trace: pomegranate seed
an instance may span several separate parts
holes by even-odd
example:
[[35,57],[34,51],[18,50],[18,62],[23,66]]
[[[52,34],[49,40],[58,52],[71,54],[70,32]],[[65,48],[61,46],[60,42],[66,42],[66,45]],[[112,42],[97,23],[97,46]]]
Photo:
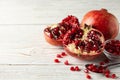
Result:
[[65,65],[69,65],[69,63],[67,59],[64,63]]
[[106,64],[103,62],[98,63],[101,65],[102,65]]
[[109,73],[105,73],[105,76],[108,78],[110,78],[110,74]]
[[88,67],[88,69],[92,70],[94,65],[92,64],[91,63]]
[[64,52],[61,53],[62,56],[66,56],[67,54]]
[[56,63],[60,63],[59,59],[54,59],[55,64]]
[[80,71],[80,69],[77,65],[75,68],[75,71]]
[[119,55],[120,49],[120,41],[118,40],[112,40],[108,42],[107,42],[105,46],[105,49],[109,52],[115,55]]
[[70,68],[71,71],[75,71],[75,69],[72,65]]
[[104,61],[105,63],[109,63],[109,59],[105,59]]
[[88,69],[85,69],[84,71],[85,73],[89,73]]
[[105,70],[104,73],[106,74],[110,74],[110,70]]
[[91,77],[88,73],[86,76],[87,79],[91,79]]
[[112,74],[111,77],[111,78],[115,79],[113,78],[116,78],[116,74]]
[[62,58],[63,57],[59,54],[58,53],[56,57],[58,58]]

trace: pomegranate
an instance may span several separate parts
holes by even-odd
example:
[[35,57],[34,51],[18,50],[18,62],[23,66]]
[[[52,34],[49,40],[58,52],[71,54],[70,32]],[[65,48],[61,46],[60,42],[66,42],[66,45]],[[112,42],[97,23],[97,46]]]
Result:
[[58,46],[62,46],[62,40],[67,31],[71,29],[73,27],[79,27],[79,23],[78,19],[74,16],[71,15],[63,19],[60,23],[49,26],[48,27],[44,29],[44,35],[47,42],[53,45]]
[[97,29],[102,32],[105,38],[105,40],[109,39],[113,39],[118,35],[119,29],[119,23],[116,17],[112,14],[108,12],[107,11],[106,9],[102,9],[100,10],[92,10],[85,14],[82,20],[81,25],[84,26],[84,24],[91,25],[96,29]]
[[89,25],[85,25],[83,29],[83,27],[81,28],[77,27],[73,28],[66,33],[63,39],[63,46],[67,53],[68,53],[79,58],[83,59],[90,60],[95,58],[101,54],[104,48],[104,38],[103,34],[99,31],[95,29],[94,29],[90,26]]

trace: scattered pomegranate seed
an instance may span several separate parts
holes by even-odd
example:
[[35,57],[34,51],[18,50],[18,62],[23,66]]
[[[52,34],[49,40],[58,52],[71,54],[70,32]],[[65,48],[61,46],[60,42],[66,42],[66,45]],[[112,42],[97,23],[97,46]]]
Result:
[[69,63],[67,59],[64,63],[65,65],[69,65]]
[[110,78],[110,74],[109,73],[105,73],[105,76],[108,78]]
[[67,54],[64,52],[61,53],[62,56],[66,56]]
[[108,69],[104,71],[104,74],[110,74],[110,69],[109,71]]
[[112,74],[111,77],[111,78],[115,79],[113,78],[116,78],[116,74]]
[[85,69],[84,71],[85,73],[89,73],[88,69]]
[[75,71],[75,69],[72,65],[70,68],[71,71]]
[[55,64],[56,63],[60,63],[59,59],[54,59]]
[[56,56],[57,58],[61,58],[63,57],[59,54],[57,54]]
[[88,73],[86,76],[87,79],[91,79],[91,77]]
[[80,69],[77,65],[75,68],[75,71],[80,71]]

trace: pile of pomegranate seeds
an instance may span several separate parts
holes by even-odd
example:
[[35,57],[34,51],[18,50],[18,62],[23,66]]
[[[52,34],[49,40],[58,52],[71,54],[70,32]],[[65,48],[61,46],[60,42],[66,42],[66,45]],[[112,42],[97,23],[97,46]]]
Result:
[[120,41],[118,40],[110,40],[112,41],[108,41],[105,46],[105,49],[109,52],[116,55],[120,55]]
[[[87,79],[92,79],[91,75],[90,74],[89,70],[90,70],[94,72],[95,71],[95,72],[98,72],[99,74],[102,73],[106,78],[112,78],[112,79],[116,79],[117,77],[116,74],[112,73],[110,71],[109,69],[107,69],[107,67],[103,67],[104,65],[109,63],[109,60],[108,59],[106,59],[102,61],[99,63],[99,66],[97,66],[93,64],[90,64],[88,65],[87,69],[84,69],[83,71],[84,71],[85,74],[86,74],[86,77]],[[55,63],[60,63],[61,61],[58,58],[64,58],[64,56],[67,56],[67,54],[65,52],[62,52],[59,54],[56,55],[57,58],[54,59],[54,61]],[[81,71],[82,69],[77,66],[70,66],[70,68],[69,67],[70,71]],[[68,60],[66,60],[63,62],[64,63],[64,65],[70,65],[69,61]],[[88,69],[90,69],[88,70]]]
[[99,63],[101,64],[98,66],[97,66],[93,64],[90,64],[86,67],[88,68],[84,70],[85,73],[89,73],[89,71],[88,70],[99,73],[101,73],[107,78],[113,78],[113,79],[117,78],[116,74],[112,74],[109,69],[106,69],[108,68],[103,66],[107,63],[109,63],[109,61],[107,60],[105,60]]

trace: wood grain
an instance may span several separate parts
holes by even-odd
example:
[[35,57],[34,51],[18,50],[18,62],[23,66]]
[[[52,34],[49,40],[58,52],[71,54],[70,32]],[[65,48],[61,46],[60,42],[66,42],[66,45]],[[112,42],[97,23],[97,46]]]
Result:
[[[119,12],[120,14],[120,9],[119,5],[120,1],[118,0],[89,0],[8,0],[0,0],[0,80],[49,80],[47,79],[54,80],[86,80],[85,75],[83,71],[84,69],[84,65],[87,63],[97,63],[104,59],[104,55],[101,56],[97,59],[92,61],[88,61],[80,60],[70,56],[69,55],[59,60],[62,62],[58,64],[54,63],[54,58],[56,58],[56,54],[64,51],[62,47],[57,47],[50,45],[46,42],[44,38],[43,33],[44,28],[51,24],[57,23],[58,22],[62,20],[66,16],[71,14],[76,16],[81,20],[84,14],[88,11],[94,9],[106,8],[107,9],[111,12],[115,14],[119,21],[120,21],[120,17]],[[89,73],[91,74],[93,78],[92,80],[112,80],[106,78],[102,75],[93,73]],[[69,70],[70,66],[75,66],[78,65],[82,70],[79,72],[72,72]],[[117,74],[118,77],[120,77],[120,75],[119,66],[111,69],[112,72]],[[69,61],[71,65],[69,66],[65,66],[64,63],[65,60],[69,60]],[[117,38],[118,39],[120,39],[120,32]],[[118,78],[116,80],[120,80],[120,78]]]

